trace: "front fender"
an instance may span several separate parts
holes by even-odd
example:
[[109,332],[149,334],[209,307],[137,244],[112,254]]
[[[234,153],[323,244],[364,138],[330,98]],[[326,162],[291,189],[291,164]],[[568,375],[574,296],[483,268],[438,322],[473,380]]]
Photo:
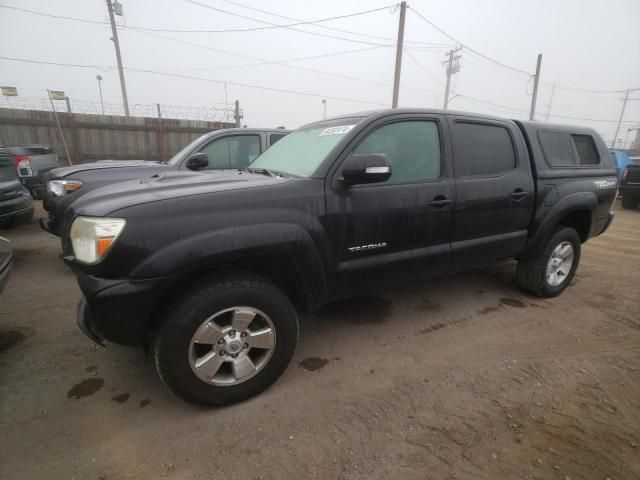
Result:
[[[174,242],[155,252],[140,263],[131,273],[131,278],[140,279],[170,276],[182,276],[194,272],[226,266],[233,266],[234,262],[255,257],[265,258],[272,257],[283,257],[293,266],[295,277],[300,283],[308,305],[313,306],[322,303],[327,295],[323,264],[315,244],[309,233],[297,225],[284,223],[267,223],[256,225],[227,228],[195,235]],[[283,268],[289,267],[283,263]]]
[[587,210],[593,214],[598,204],[598,200],[596,194],[592,192],[576,192],[563,197],[551,206],[547,206],[543,203],[539,207],[538,213],[534,216],[529,233],[529,239],[525,248],[524,255],[529,255],[538,251],[563,218],[571,213],[582,210]]

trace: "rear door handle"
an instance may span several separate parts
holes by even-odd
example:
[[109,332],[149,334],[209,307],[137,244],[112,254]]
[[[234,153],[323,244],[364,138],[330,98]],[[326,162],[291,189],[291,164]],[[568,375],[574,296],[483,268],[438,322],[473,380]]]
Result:
[[514,199],[519,200],[528,194],[528,192],[523,191],[523,190],[519,188],[515,190],[511,195]]
[[429,203],[429,206],[431,206],[435,208],[442,208],[450,204],[451,200],[441,195],[434,197],[434,200]]

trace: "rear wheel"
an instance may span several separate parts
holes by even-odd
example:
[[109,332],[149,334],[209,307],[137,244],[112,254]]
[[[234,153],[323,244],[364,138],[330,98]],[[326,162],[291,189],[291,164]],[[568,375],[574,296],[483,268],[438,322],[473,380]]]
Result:
[[211,282],[181,295],[166,312],[154,343],[154,354],[157,371],[167,387],[178,396],[189,402],[208,405],[220,405],[240,401],[253,396],[268,388],[285,370],[294,352],[298,336],[298,322],[295,310],[288,298],[276,287],[265,279],[248,275],[236,275]]
[[640,200],[640,198],[634,196],[628,195],[624,195],[622,198],[622,207],[625,209],[636,209]]
[[554,232],[549,238],[541,250],[535,256],[518,261],[517,282],[522,289],[540,297],[553,297],[559,295],[570,283],[574,275],[580,260],[581,248],[580,238],[574,228],[562,227]]

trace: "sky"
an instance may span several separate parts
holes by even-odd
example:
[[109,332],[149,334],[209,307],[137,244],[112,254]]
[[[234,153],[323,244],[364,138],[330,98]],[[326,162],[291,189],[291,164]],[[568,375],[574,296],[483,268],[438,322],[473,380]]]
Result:
[[[244,114],[242,123],[252,127],[296,127],[323,118],[325,103],[327,117],[391,106],[399,9],[392,0],[303,0],[121,0],[124,15],[117,20],[130,108],[134,115],[155,115],[157,102],[161,104],[164,116],[225,117],[226,107],[238,99]],[[610,144],[622,106],[623,90],[637,88],[627,105],[619,139],[630,143],[636,133],[627,129],[640,126],[640,0],[463,0],[449,1],[415,0],[408,2],[399,101],[401,107],[442,108],[446,77],[443,63],[448,51],[462,44],[459,72],[452,76],[451,109],[485,113],[511,118],[528,118],[537,54],[543,54],[536,119],[545,120],[555,83],[549,121],[594,127]],[[65,91],[75,110],[98,114],[100,100],[96,75],[100,75],[107,112],[121,111],[121,93],[105,0],[0,0],[0,57],[81,66],[75,67],[0,59],[0,85],[17,86],[19,97],[0,97],[0,106],[46,105],[46,89]],[[283,28],[263,28],[342,16],[347,17]],[[11,9],[6,6],[84,21],[48,17]]]

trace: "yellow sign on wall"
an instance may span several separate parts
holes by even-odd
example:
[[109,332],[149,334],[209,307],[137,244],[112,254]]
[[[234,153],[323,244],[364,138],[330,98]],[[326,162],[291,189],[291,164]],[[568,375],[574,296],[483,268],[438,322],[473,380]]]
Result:
[[64,91],[58,91],[50,90],[49,93],[52,100],[65,100],[65,95]]
[[1,86],[0,88],[2,92],[2,95],[7,96],[18,96],[17,88],[15,87],[5,86]]

